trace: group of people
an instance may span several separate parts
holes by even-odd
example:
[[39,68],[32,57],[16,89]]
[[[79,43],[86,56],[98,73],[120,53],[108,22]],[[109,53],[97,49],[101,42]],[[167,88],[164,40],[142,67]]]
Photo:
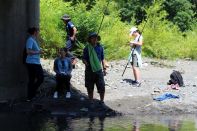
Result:
[[[105,90],[105,84],[104,77],[106,74],[106,70],[107,66],[105,62],[104,49],[100,43],[100,37],[97,33],[93,32],[88,35],[87,42],[89,43],[84,47],[83,53],[82,60],[85,66],[85,86],[87,89],[88,96],[91,101],[93,100],[94,86],[96,83],[97,90],[100,95],[100,100],[103,104],[104,100]],[[70,90],[71,86],[70,81],[72,76],[71,73],[73,68],[76,63],[76,59],[71,52],[76,42],[76,37],[77,29],[71,21],[70,16],[66,14],[60,19],[65,23],[66,27],[67,36],[66,42],[66,46],[59,50],[59,56],[55,59],[54,64],[54,71],[56,74],[56,88],[53,97],[58,99],[59,94],[65,91],[66,89],[65,98],[70,98],[72,94]],[[40,56],[43,52],[40,47],[36,39],[39,34],[39,29],[35,27],[31,27],[33,28],[29,28],[28,32],[30,35],[27,40],[26,45],[26,54],[27,52],[26,63],[29,77],[28,88],[28,101],[31,101],[35,96],[37,90],[42,83],[44,79],[43,70],[40,61]],[[138,68],[141,66],[141,47],[143,43],[142,39],[143,39],[139,31],[136,27],[132,27],[130,31],[130,36],[134,36],[136,38],[132,41],[130,41],[131,51],[130,57],[129,59],[132,65],[135,80],[133,84],[140,87],[140,72]]]

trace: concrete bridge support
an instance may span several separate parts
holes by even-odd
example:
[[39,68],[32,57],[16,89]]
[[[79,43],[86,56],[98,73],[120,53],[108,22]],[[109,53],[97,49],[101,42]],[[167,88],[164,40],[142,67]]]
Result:
[[26,97],[27,83],[28,78],[27,77],[27,72],[25,67],[22,62],[22,56],[25,43],[27,36],[27,29],[30,27],[35,26],[39,27],[39,0],[1,0],[0,3],[0,100],[11,99],[15,99],[22,98]]

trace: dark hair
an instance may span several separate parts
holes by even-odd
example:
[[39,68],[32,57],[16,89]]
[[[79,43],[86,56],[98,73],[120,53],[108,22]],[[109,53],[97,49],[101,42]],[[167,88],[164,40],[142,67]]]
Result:
[[64,52],[68,52],[68,49],[65,47],[59,49],[61,50],[59,51],[63,50]]
[[135,31],[138,32],[140,34],[142,33],[138,30]]
[[31,35],[32,35],[36,32],[40,30],[38,29],[40,28],[32,27],[30,28],[29,28],[27,32]]

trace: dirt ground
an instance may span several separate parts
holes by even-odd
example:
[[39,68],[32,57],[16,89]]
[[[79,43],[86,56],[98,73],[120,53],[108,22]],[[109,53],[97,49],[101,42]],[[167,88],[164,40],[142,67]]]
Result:
[[[183,60],[177,60],[171,61],[151,59],[145,58],[143,62],[143,68],[141,69],[142,83],[140,87],[133,87],[131,83],[133,79],[133,75],[130,65],[127,69],[123,77],[122,78],[122,73],[127,62],[126,60],[109,62],[110,66],[107,71],[109,73],[105,76],[106,88],[105,100],[105,104],[111,108],[124,114],[179,114],[181,113],[186,114],[197,113],[197,92],[196,94],[197,88],[197,61]],[[77,64],[76,69],[73,70],[72,82],[75,87],[83,93],[87,94],[84,85],[84,65],[79,61]],[[163,90],[167,87],[167,83],[173,70],[177,70],[181,72],[185,83],[185,87],[180,87],[180,90]],[[179,99],[170,99],[162,101],[156,101],[152,99],[159,96],[165,93],[171,93],[179,96]],[[95,99],[99,99],[99,94],[95,91]]]

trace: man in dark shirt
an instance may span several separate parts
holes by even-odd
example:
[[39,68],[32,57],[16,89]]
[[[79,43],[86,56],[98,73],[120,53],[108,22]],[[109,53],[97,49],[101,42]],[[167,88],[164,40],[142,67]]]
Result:
[[93,100],[94,84],[96,84],[98,92],[100,95],[100,99],[103,104],[104,101],[105,87],[104,76],[105,72],[106,74],[106,69],[104,65],[104,51],[103,47],[99,44],[97,39],[98,35],[95,33],[90,33],[88,37],[88,43],[86,47],[84,48],[83,55],[83,63],[84,63],[86,68],[85,69],[85,85],[87,89],[88,95],[90,100]]
[[74,46],[75,46],[76,42],[76,36],[77,30],[73,23],[72,24],[71,19],[69,15],[65,14],[64,14],[61,19],[62,19],[65,24],[65,29],[67,33],[66,40],[66,46],[65,46],[67,49],[68,50],[67,57],[70,57],[72,60],[73,70],[75,67],[76,62],[77,64],[77,58],[69,51],[72,51]]
[[65,14],[66,15],[63,15],[61,19],[62,19],[66,26],[66,28],[65,26],[67,34],[66,41],[67,39],[66,43],[66,47],[68,50],[72,50],[73,46],[74,47],[76,40],[76,36],[77,30],[73,23],[72,24],[71,19],[69,15]]

